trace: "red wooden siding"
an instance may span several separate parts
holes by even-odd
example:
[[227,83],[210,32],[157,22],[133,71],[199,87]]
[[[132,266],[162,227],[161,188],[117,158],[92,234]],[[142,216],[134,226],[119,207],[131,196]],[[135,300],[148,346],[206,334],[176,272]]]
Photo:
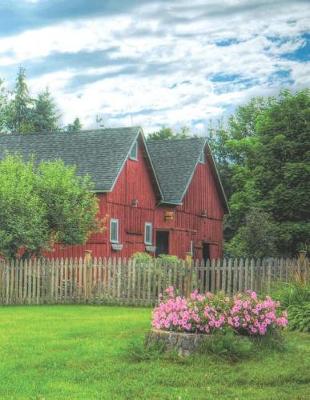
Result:
[[[84,257],[86,250],[91,251],[92,256],[97,257],[114,256],[130,257],[134,252],[141,251],[145,251],[144,238],[144,226],[145,222],[149,222],[153,223],[154,217],[154,211],[159,199],[155,187],[154,178],[145,154],[143,143],[139,142],[137,161],[129,159],[126,162],[119,176],[112,192],[98,195],[99,201],[99,218],[106,223],[105,229],[103,233],[96,233],[91,236],[86,245],[80,246],[69,246],[65,247],[57,245],[54,251],[48,255],[55,257]],[[119,219],[119,243],[123,245],[122,251],[113,251],[111,247],[110,238],[110,218]],[[138,200],[136,208],[132,204],[133,200]]]
[[[208,160],[203,164],[198,164],[194,173],[193,177],[183,200],[183,205],[174,208],[168,207],[160,207],[156,212],[155,228],[160,229],[170,229],[170,242],[169,249],[170,253],[178,256],[184,259],[191,247],[191,241],[194,241],[194,258],[202,258],[202,246],[204,242],[209,243],[210,249],[210,257],[215,258],[222,256],[223,228],[222,224],[224,213],[224,209],[217,189],[214,175],[210,168],[210,164]],[[175,212],[174,221],[165,222],[164,216],[165,212],[173,210]],[[207,217],[202,217],[202,210],[207,210]]]
[[[138,161],[128,159],[125,164],[119,176],[112,192],[98,195],[100,212],[99,217],[105,224],[103,232],[92,235],[86,245],[64,247],[57,245],[54,251],[48,256],[57,257],[84,257],[86,250],[91,251],[92,256],[97,257],[115,256],[128,257],[138,251],[145,251],[144,236],[144,230],[145,222],[151,222],[153,226],[153,244],[155,245],[156,230],[169,230],[169,253],[176,255],[181,258],[185,258],[191,247],[191,241],[193,241],[195,258],[202,258],[202,249],[203,243],[208,243],[210,247],[210,257],[214,258],[222,256],[223,229],[222,225],[224,210],[216,185],[216,180],[212,172],[208,161],[204,164],[198,164],[188,189],[184,197],[182,206],[173,207],[163,205],[159,207],[159,199],[153,174],[148,163],[142,142],[140,140],[138,151]],[[123,246],[122,251],[113,251],[110,242],[110,218],[119,219],[119,241]],[[165,213],[167,212],[174,211],[174,218],[170,221],[165,220]],[[133,200],[138,200],[137,207],[132,206]],[[207,217],[201,216],[206,209]]]

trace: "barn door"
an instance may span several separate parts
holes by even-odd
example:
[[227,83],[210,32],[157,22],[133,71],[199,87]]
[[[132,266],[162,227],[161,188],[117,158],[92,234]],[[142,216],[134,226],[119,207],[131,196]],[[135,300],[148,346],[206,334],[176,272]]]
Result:
[[167,231],[156,231],[156,256],[160,255],[161,254],[169,254],[169,232]]
[[207,262],[210,258],[210,247],[209,243],[203,243],[203,258],[204,262]]

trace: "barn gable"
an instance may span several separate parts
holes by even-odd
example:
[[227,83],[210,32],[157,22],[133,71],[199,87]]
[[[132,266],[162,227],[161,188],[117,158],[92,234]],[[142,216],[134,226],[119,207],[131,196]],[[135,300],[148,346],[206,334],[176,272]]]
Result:
[[184,138],[186,139],[166,140],[151,140],[147,142],[148,148],[163,195],[162,202],[164,204],[181,205],[186,194],[193,177],[201,156],[204,154],[207,156],[209,163],[215,177],[215,184],[219,193],[225,212],[229,212],[226,198],[214,160],[212,156],[210,148],[204,138]]

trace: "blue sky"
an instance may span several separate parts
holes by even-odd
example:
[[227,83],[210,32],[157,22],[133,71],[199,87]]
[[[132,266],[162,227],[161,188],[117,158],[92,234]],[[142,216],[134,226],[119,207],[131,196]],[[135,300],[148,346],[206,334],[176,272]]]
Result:
[[85,128],[96,126],[96,115],[101,115],[106,126],[141,125],[147,133],[163,125],[175,127],[188,126],[195,132],[204,133],[210,121],[227,117],[238,105],[243,104],[255,95],[273,95],[283,87],[298,89],[310,86],[310,1],[270,0],[144,0],[0,0],[0,78],[4,79],[8,87],[12,87],[19,65],[25,66],[33,95],[48,85],[61,111],[64,125],[79,115]]

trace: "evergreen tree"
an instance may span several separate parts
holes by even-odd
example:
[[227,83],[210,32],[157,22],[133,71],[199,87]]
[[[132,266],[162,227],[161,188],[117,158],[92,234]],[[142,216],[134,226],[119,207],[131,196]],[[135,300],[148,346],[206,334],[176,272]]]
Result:
[[172,128],[166,127],[162,127],[160,130],[149,134],[148,136],[148,140],[154,140],[167,139],[169,140],[189,137],[189,129],[186,127],[182,127],[179,132],[175,132]]
[[13,94],[13,98],[9,104],[8,108],[7,125],[10,131],[23,134],[30,133],[34,131],[34,126],[32,118],[33,114],[33,106],[34,102],[29,95],[29,91],[26,79],[25,69],[20,66],[17,76],[15,87]]
[[41,92],[35,100],[35,106],[33,110],[32,117],[32,122],[34,127],[34,131],[38,133],[43,133],[54,132],[60,129],[58,124],[60,116],[54,101],[47,87],[45,91]]
[[8,100],[7,97],[7,93],[5,89],[3,81],[0,78],[0,133],[3,132],[5,132],[7,129],[7,104]]
[[75,119],[72,124],[68,124],[65,128],[65,131],[69,133],[77,132],[81,131],[82,127],[82,125],[79,119],[80,118],[75,118]]

